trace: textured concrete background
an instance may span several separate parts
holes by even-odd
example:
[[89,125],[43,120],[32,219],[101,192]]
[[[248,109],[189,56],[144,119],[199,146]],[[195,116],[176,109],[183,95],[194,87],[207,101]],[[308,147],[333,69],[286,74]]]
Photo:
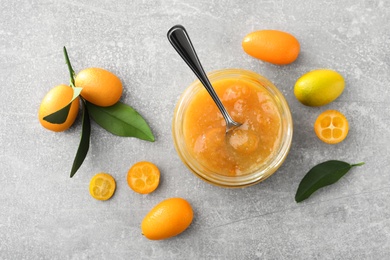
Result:
[[[390,2],[373,0],[283,1],[272,0],[252,1],[141,1],[77,0],[10,1],[2,0],[0,12],[0,111],[1,115],[0,154],[0,259],[390,259],[390,207],[389,124]],[[186,26],[206,71],[227,68],[240,68],[252,70],[267,77],[277,85],[284,94],[291,107],[295,128],[292,148],[287,159],[278,172],[264,182],[245,189],[225,189],[210,185],[192,175],[179,159],[174,149],[171,134],[171,118],[179,94],[196,78],[166,40],[166,32],[175,23]],[[113,136],[93,123],[91,145],[86,161],[74,178],[69,179],[69,171],[78,145],[81,126],[80,117],[69,131],[62,133],[48,132],[37,121],[38,107],[45,93],[56,85],[70,82],[62,51],[63,46],[67,46],[75,71],[92,66],[109,69],[120,77],[125,87],[122,101],[133,106],[147,119],[157,138],[155,143]],[[195,212],[194,222],[185,233],[166,241],[149,241],[140,234],[140,223],[147,212],[162,199],[179,196],[190,200]],[[248,32],[261,29],[280,29],[294,34],[301,42],[301,54],[294,64],[281,67],[263,63],[246,55],[241,48],[241,41]],[[303,74],[316,68],[329,68],[339,71],[346,79],[346,89],[339,99],[325,107],[311,108],[303,106],[294,98],[293,84]],[[336,184],[323,189],[301,204],[295,203],[294,197],[298,184],[306,172],[315,164],[330,159],[338,159],[353,163],[364,161],[366,165],[352,171]],[[315,137],[312,126],[317,115],[327,109],[339,109],[350,121],[350,134],[344,142],[333,146],[324,144]],[[162,178],[159,188],[150,195],[142,196],[130,190],[126,182],[127,169],[139,160],[150,160],[161,168]],[[111,173],[117,181],[117,189],[113,198],[107,202],[95,201],[88,193],[89,178],[102,170]]]

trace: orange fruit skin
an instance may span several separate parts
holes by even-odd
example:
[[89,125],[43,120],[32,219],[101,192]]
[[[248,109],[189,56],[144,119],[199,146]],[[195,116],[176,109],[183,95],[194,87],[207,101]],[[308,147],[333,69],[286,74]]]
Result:
[[299,55],[300,49],[300,45],[297,39],[292,35],[286,32],[275,30],[259,30],[251,33],[244,37],[242,42],[242,46],[245,52],[251,56],[260,60],[271,63],[277,65],[284,65],[289,64],[295,61]]
[[340,112],[336,110],[326,110],[318,116],[314,124],[314,130],[318,138],[322,141],[329,144],[335,144],[339,143],[344,140],[347,136],[349,131],[349,126],[348,121],[344,115]]
[[294,86],[294,94],[299,101],[303,104],[307,106],[321,106],[326,105],[332,102],[339,97],[342,93],[345,87],[345,81],[342,75],[336,71],[328,69],[317,69],[309,72],[300,77],[296,82]]
[[75,79],[75,87],[82,87],[81,95],[84,99],[98,106],[104,107],[111,106],[118,102],[122,94],[123,90],[122,84],[119,78],[114,74],[106,70],[99,68],[88,68],[83,70],[78,73]]
[[158,187],[160,178],[160,172],[156,165],[150,162],[145,161],[141,161],[133,165],[129,170],[127,176],[127,182],[130,188],[134,191],[141,194],[147,194],[152,192]]
[[65,122],[61,124],[54,124],[44,120],[44,117],[61,109],[69,103],[73,96],[73,90],[70,86],[64,85],[58,85],[49,91],[45,96],[42,101],[39,109],[38,114],[39,121],[43,127],[47,129],[55,132],[59,132],[67,130],[74,122],[77,116],[79,109],[79,98],[77,98],[72,102],[67,118]]
[[154,207],[145,217],[142,222],[141,226],[142,234],[147,238],[151,240],[158,240],[167,239],[177,235],[181,233],[188,228],[191,223],[193,219],[193,211],[191,206],[189,202],[184,199],[180,198],[170,198],[161,202]]

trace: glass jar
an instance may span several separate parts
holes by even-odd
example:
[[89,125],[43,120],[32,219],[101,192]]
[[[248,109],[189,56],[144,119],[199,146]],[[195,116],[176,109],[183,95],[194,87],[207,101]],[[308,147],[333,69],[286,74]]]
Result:
[[256,73],[250,71],[239,69],[223,69],[208,74],[211,83],[227,79],[235,79],[246,82],[265,91],[273,101],[280,119],[279,139],[277,144],[273,147],[270,155],[263,161],[249,171],[243,174],[231,175],[222,174],[216,170],[212,170],[203,162],[195,157],[188,146],[185,140],[185,135],[184,122],[187,109],[196,95],[204,88],[198,79],[188,87],[181,96],[176,106],[173,119],[172,131],[175,148],[179,156],[185,165],[198,177],[212,184],[223,187],[243,187],[255,184],[264,180],[273,174],[281,165],[284,161],[289,151],[291,145],[293,132],[293,125],[291,113],[288,105],[282,93],[266,78]]

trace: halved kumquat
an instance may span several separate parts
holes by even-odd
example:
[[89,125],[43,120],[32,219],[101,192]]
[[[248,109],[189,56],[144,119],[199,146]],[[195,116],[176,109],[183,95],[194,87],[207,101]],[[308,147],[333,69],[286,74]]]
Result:
[[340,142],[344,140],[348,134],[349,128],[348,120],[346,118],[342,113],[336,110],[326,110],[318,116],[315,122],[314,127],[315,132],[318,138],[324,142],[330,144],[335,144]]
[[136,192],[143,194],[147,194],[152,192],[158,187],[160,178],[160,172],[156,165],[150,162],[146,161],[142,161],[133,165],[129,170],[127,176],[127,182],[130,188]]
[[91,179],[89,187],[89,190],[92,197],[98,200],[107,200],[111,198],[114,193],[116,188],[116,184],[115,180],[110,174],[104,173],[98,173]]

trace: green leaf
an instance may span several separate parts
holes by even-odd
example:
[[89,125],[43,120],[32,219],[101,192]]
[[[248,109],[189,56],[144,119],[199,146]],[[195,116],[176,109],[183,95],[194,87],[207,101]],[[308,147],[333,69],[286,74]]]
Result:
[[83,102],[83,109],[82,124],[82,128],[81,137],[79,145],[73,164],[70,175],[71,179],[73,177],[82,164],[88,152],[90,143],[90,136],[91,130],[89,114],[86,106],[84,100]]
[[138,112],[131,107],[123,103],[119,102],[112,106],[107,107],[103,107],[97,106],[91,103],[87,102],[87,107],[93,120],[95,121],[102,127],[108,131],[116,135],[126,137],[135,137],[144,140],[153,142],[155,139],[153,134],[150,128],[146,122]]
[[359,166],[363,165],[365,163],[354,164],[352,165],[348,163],[341,161],[334,160],[330,160],[319,164],[313,167],[304,177],[301,181],[298,188],[295,198],[296,202],[300,202],[306,199],[311,196],[314,192],[321,188],[335,183],[349,171],[352,167]]
[[64,56],[66,63],[68,67],[68,69],[70,76],[70,83],[72,87],[75,87],[75,83],[74,79],[75,73],[71,65],[71,64],[67,51],[66,47],[64,46],[63,48]]
[[82,90],[82,88],[78,88],[77,87],[73,88],[73,96],[69,103],[64,107],[57,111],[42,118],[44,119],[44,120],[54,124],[61,124],[65,122],[67,118],[72,102],[79,96]]

